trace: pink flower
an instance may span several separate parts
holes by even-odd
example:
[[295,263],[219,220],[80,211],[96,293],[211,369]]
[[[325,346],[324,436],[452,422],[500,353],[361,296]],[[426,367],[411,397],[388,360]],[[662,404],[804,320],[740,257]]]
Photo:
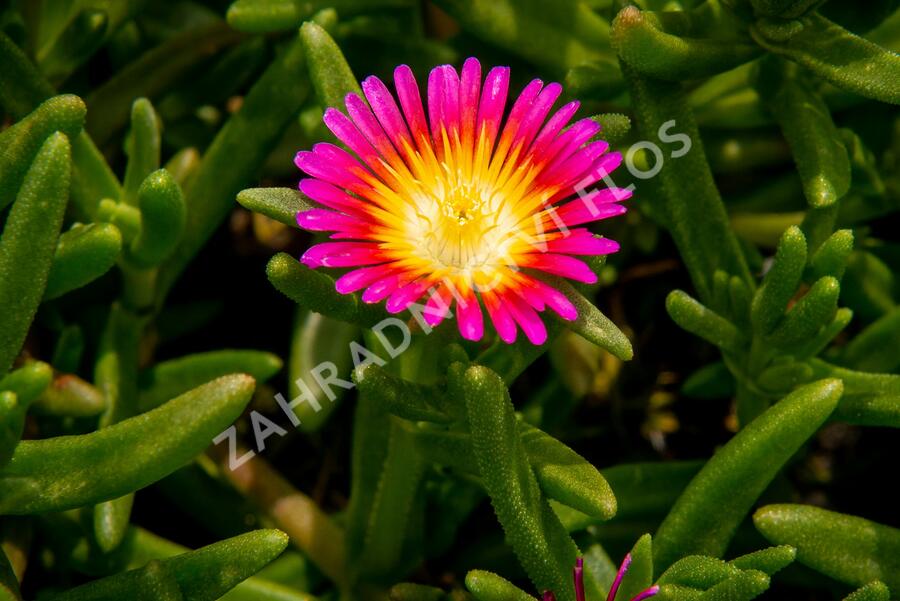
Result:
[[[615,601],[621,582],[631,563],[632,559],[630,554],[627,554],[624,559],[618,571],[607,597],[607,601]],[[576,593],[576,601],[586,601],[584,585],[583,558],[576,559],[576,566],[573,571]],[[659,591],[659,585],[654,585],[636,595],[629,601],[642,601],[656,595]],[[550,591],[546,591],[543,595],[543,601],[556,601],[555,595]]]
[[480,340],[484,334],[484,309],[501,339],[511,344],[520,328],[533,344],[543,344],[548,334],[539,313],[549,308],[564,319],[575,320],[578,311],[564,294],[539,277],[541,273],[592,284],[598,278],[577,255],[605,255],[619,250],[617,242],[593,235],[584,224],[622,214],[626,210],[619,202],[630,197],[630,191],[617,188],[587,190],[621,164],[621,157],[603,141],[590,141],[601,128],[593,119],[583,119],[564,129],[580,105],[576,101],[564,105],[547,118],[563,87],[535,80],[526,86],[504,119],[509,80],[509,67],[494,67],[483,80],[479,61],[470,57],[459,72],[448,64],[434,68],[429,75],[426,108],[411,70],[404,64],[395,70],[396,99],[380,79],[370,76],[362,84],[365,100],[352,93],[345,100],[347,114],[329,107],[323,121],[350,151],[324,142],[298,153],[294,163],[311,177],[300,180],[300,191],[324,207],[298,213],[298,224],[307,230],[332,232],[330,241],[312,246],[300,259],[308,267],[348,268],[335,284],[342,295],[361,291],[364,303],[384,302],[388,312],[397,313],[425,298],[425,317],[432,326],[441,322],[455,306],[459,330],[465,339]]

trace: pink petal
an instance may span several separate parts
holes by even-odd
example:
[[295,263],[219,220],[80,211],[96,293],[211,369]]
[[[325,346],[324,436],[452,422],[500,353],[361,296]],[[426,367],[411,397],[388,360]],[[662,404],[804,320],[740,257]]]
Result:
[[587,174],[583,175],[578,184],[582,186],[589,186],[606,177],[616,169],[622,163],[622,155],[618,152],[612,152],[602,156],[596,160],[590,169]]
[[625,557],[617,572],[614,581],[611,585],[607,599],[607,601],[614,601],[621,583],[625,574],[629,568],[632,560],[630,552]]
[[392,272],[393,268],[390,264],[383,264],[374,266],[356,269],[341,276],[335,283],[336,290],[342,294],[352,293],[365,288],[375,282],[386,277]]
[[388,313],[395,314],[400,312],[406,309],[424,295],[431,286],[431,283],[428,278],[421,278],[406,285],[392,293],[388,299],[385,307]]
[[499,301],[495,295],[483,295],[485,302],[485,306],[496,331],[501,339],[508,344],[512,344],[517,339],[517,327],[511,315],[503,303]]
[[588,117],[578,121],[554,139],[545,152],[548,157],[544,160],[549,163],[546,169],[552,170],[580,149],[584,143],[599,132],[602,126]]
[[488,149],[492,148],[500,127],[505,108],[508,92],[510,73],[509,67],[494,67],[488,74],[485,80],[480,100],[476,130],[480,134],[483,128],[488,141]]
[[404,148],[404,140],[410,147],[414,145],[407,126],[394,98],[384,83],[378,77],[371,76],[362,81],[362,89],[371,107],[386,133],[399,152]]
[[410,277],[399,274],[394,274],[378,280],[366,288],[361,297],[364,302],[370,304],[377,303],[391,295],[408,281]]
[[313,152],[301,151],[295,156],[295,164],[301,169],[311,176],[350,190],[357,191],[369,190],[369,186],[362,181],[359,177],[364,169],[344,152],[346,164],[342,167],[337,160],[332,160],[327,151],[323,151],[322,144],[316,144]]
[[589,267],[589,266],[582,261],[566,255],[546,253],[547,254],[534,254],[528,255],[528,261],[523,265],[541,270],[554,275],[558,275],[564,277],[583,283],[592,284],[597,282],[597,277]]
[[345,99],[346,106],[350,117],[361,133],[371,144],[388,162],[399,162],[400,158],[387,135],[367,104],[357,94],[348,94]]
[[324,113],[323,121],[332,133],[371,167],[377,165],[377,151],[361,133],[352,120],[335,108],[328,108]]
[[533,280],[540,292],[549,308],[550,308],[564,319],[568,321],[572,321],[578,318],[578,312],[576,308],[565,294],[549,285],[536,279]]
[[[589,169],[577,176],[573,178],[561,189],[548,200],[548,203],[552,204],[581,190],[583,196],[585,190],[602,179],[606,179],[621,163],[622,159],[621,153],[613,152],[604,155],[597,159]],[[605,182],[612,184],[612,180]]]
[[550,182],[567,184],[574,183],[582,183],[586,174],[591,175],[593,167],[598,157],[608,150],[608,143],[601,140],[589,144],[575,153],[560,164],[547,168],[539,179],[540,183]]
[[483,335],[483,315],[479,304],[474,294],[470,292],[469,295],[458,299],[457,304],[457,311],[458,327],[461,334],[467,340],[477,341],[481,339]]
[[363,242],[327,242],[312,246],[301,256],[301,262],[312,269],[319,267],[350,267],[377,264],[384,260],[381,252],[376,244]]
[[427,92],[428,96],[428,112],[433,142],[437,149],[442,148],[442,130],[452,137],[452,132],[459,129],[459,76],[454,68],[450,65],[442,65],[433,69],[429,75]]
[[365,202],[348,194],[343,190],[327,182],[313,178],[304,178],[299,183],[299,188],[301,192],[313,200],[327,207],[360,217],[365,215]]
[[310,231],[337,231],[355,228],[360,225],[358,219],[329,210],[325,209],[313,209],[296,214],[296,219],[299,226],[304,229]]
[[461,138],[464,145],[470,146],[474,143],[476,131],[475,132],[479,99],[481,91],[481,65],[476,58],[470,57],[463,64],[459,88],[459,95],[460,117],[462,133]]
[[543,153],[559,133],[567,124],[577,111],[581,104],[577,101],[572,101],[560,108],[546,123],[532,144],[531,151],[537,155]]
[[522,124],[513,145],[520,144],[524,147],[528,147],[532,142],[542,124],[543,124],[553,105],[562,93],[562,86],[554,82],[543,88],[540,93],[534,101],[529,111],[522,121]]
[[433,291],[426,303],[423,315],[425,320],[430,326],[434,327],[440,324],[450,312],[450,307],[452,300],[451,295],[447,292],[446,288],[443,284]]
[[538,79],[534,79],[525,87],[514,103],[512,108],[508,116],[500,138],[500,147],[511,144],[531,108],[532,104],[540,92],[543,86],[543,82]]
[[[580,230],[585,233],[578,235],[565,235],[553,240],[546,241],[547,252],[554,253],[595,256],[611,254],[617,252],[620,248],[618,243],[613,240],[606,238],[599,238],[594,236],[587,230]],[[570,232],[578,232],[579,230],[571,230]]]
[[410,68],[406,65],[399,65],[394,72],[394,78],[397,95],[407,123],[414,139],[419,146],[426,142],[428,138],[428,129],[418,85]]
[[630,198],[632,194],[630,190],[622,188],[606,188],[595,190],[585,193],[566,204],[556,208],[557,218],[571,227],[586,223],[600,220],[610,217],[620,215],[626,212],[626,208],[615,203]]
[[545,325],[533,308],[526,303],[518,294],[510,293],[505,296],[507,306],[513,318],[519,325],[531,343],[535,345],[540,345],[547,341],[547,331]]

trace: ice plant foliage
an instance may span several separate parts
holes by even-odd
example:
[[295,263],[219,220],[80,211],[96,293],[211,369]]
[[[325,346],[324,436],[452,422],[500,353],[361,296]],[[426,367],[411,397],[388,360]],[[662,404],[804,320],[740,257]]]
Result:
[[[579,557],[576,561],[576,565],[573,571],[574,580],[576,595],[576,601],[586,601],[584,582],[584,577],[583,558]],[[617,573],[613,583],[607,596],[607,601],[615,601],[621,583],[631,563],[632,559],[629,552],[625,557]],[[656,595],[659,591],[659,586],[653,585],[635,596],[629,601],[642,601]],[[556,601],[556,598],[552,591],[546,591],[543,595],[543,601]]]
[[365,100],[354,94],[345,96],[347,114],[329,107],[323,121],[353,153],[325,142],[298,153],[294,163],[311,177],[300,180],[299,190],[325,207],[298,213],[298,224],[307,230],[332,232],[331,241],[313,245],[301,258],[308,267],[350,268],[335,282],[338,293],[362,292],[362,300],[370,304],[386,300],[386,310],[397,314],[425,297],[425,317],[432,326],[441,322],[455,306],[459,329],[464,339],[481,340],[484,330],[482,304],[501,339],[511,344],[520,328],[533,344],[542,344],[548,334],[538,313],[549,307],[567,321],[577,318],[577,310],[564,294],[535,275],[540,272],[590,284],[598,278],[578,256],[604,255],[618,251],[618,244],[579,226],[624,213],[629,190],[614,188],[586,190],[619,166],[622,157],[601,140],[591,141],[601,128],[595,121],[585,118],[566,128],[580,106],[577,101],[566,103],[548,118],[563,87],[535,79],[524,88],[504,120],[510,77],[509,67],[493,67],[483,80],[480,61],[470,57],[459,72],[449,64],[434,68],[428,78],[426,108],[411,69],[403,64],[393,72],[398,103],[381,79],[369,77],[362,84]]

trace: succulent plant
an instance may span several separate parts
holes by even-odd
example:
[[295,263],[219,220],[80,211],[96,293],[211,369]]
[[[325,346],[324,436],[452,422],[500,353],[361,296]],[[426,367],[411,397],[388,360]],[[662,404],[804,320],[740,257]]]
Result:
[[900,595],[900,524],[890,480],[900,424],[900,247],[893,227],[900,205],[900,17],[896,2],[780,0],[556,0],[280,0],[190,1],[0,0],[0,598],[81,601],[106,599],[303,601],[332,600],[748,600],[756,597],[885,601]]

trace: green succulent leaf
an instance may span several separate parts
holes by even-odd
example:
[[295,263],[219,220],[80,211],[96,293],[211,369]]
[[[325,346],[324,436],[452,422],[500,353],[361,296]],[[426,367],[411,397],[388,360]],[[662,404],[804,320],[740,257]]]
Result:
[[[245,374],[224,377],[194,389],[154,410],[90,434],[26,441],[19,444],[9,464],[0,470],[0,514],[25,514],[64,510],[115,498],[147,486],[183,465],[203,449],[239,415],[249,400],[254,387],[254,380]],[[133,458],[128,462],[120,462],[121,455]]]
[[575,320],[570,322],[562,321],[567,327],[585,339],[608,351],[614,356],[625,361],[630,360],[633,356],[632,346],[626,335],[589,300],[579,292],[570,284],[559,278],[547,278],[555,288],[563,292],[576,308],[578,314]]
[[475,597],[479,601],[535,601],[535,598],[500,576],[491,572],[480,570],[472,570],[467,573],[465,580],[466,587]]
[[652,541],[650,534],[644,534],[636,543],[630,553],[632,561],[630,566],[623,578],[615,598],[620,601],[632,599],[652,585],[654,575]]
[[449,423],[452,419],[441,406],[445,404],[441,400],[440,392],[429,386],[412,383],[392,375],[385,369],[376,364],[358,367],[354,373],[354,380],[362,393],[368,396],[382,410],[410,421],[424,421],[440,423]]
[[227,15],[228,23],[237,30],[253,33],[261,33],[294,28],[300,24],[305,17],[311,15],[314,11],[314,7],[306,7],[293,0],[238,0],[229,7]]
[[36,413],[61,417],[95,417],[102,413],[106,407],[105,399],[102,393],[95,387],[77,376],[70,374],[62,374],[55,378],[48,387],[35,402],[32,407]]
[[720,559],[699,555],[690,555],[677,561],[662,574],[657,581],[660,586],[671,585],[702,590],[706,590],[740,573],[740,569]]
[[7,465],[22,437],[27,412],[31,404],[36,401],[49,385],[52,377],[52,369],[45,363],[37,361],[32,361],[0,378],[0,466]]
[[755,329],[763,334],[771,333],[783,318],[786,307],[795,294],[807,262],[807,250],[805,237],[798,227],[792,227],[784,232],[779,243],[773,263],[752,301],[751,318]]
[[703,554],[715,557],[722,555],[741,520],[745,517],[758,497],[782,467],[800,447],[825,421],[837,405],[843,391],[841,380],[826,379],[801,387],[777,403],[745,427],[712,457],[680,497],[655,535],[654,556],[657,571],[667,568],[679,557],[690,554]]
[[448,597],[443,590],[433,587],[410,583],[402,583],[392,586],[389,592],[390,601],[447,601]]
[[746,337],[734,324],[706,307],[683,291],[675,290],[668,295],[666,301],[666,308],[669,314],[678,325],[726,351],[740,351],[747,343]]
[[890,591],[886,585],[880,581],[873,581],[855,591],[843,599],[846,601],[889,601],[890,597]]
[[789,544],[797,549],[797,561],[837,580],[857,587],[866,585],[874,580],[881,580],[892,590],[900,590],[900,530],[858,517],[834,512],[812,506],[781,504],[764,506],[754,514],[753,519],[757,529],[773,544]]
[[194,354],[161,362],[141,372],[137,379],[139,388],[138,409],[141,414],[162,405],[167,401],[183,394],[194,388],[212,380],[237,372],[242,372],[251,376],[258,382],[265,382],[282,369],[282,360],[275,355],[267,352],[252,350],[231,350],[227,349]]
[[855,35],[817,13],[811,13],[801,18],[790,21],[770,20],[762,19],[749,28],[756,42],[770,52],[793,60],[834,85],[861,96],[900,105],[900,56],[894,53]]
[[81,99],[73,95],[61,95],[48,99],[23,119],[0,133],[0,192],[0,210],[12,203],[33,160],[46,139],[56,131],[64,133],[67,137],[72,138],[80,133],[84,122],[86,107]]
[[472,446],[483,484],[490,497],[496,514],[506,534],[506,538],[538,590],[552,590],[563,598],[571,598],[575,595],[572,583],[566,576],[574,565],[577,549],[548,504],[542,496],[519,435],[517,422],[506,387],[500,377],[486,368],[477,366],[466,369],[456,363],[450,374],[451,394],[458,395],[465,399],[468,412],[467,422],[472,438]]
[[622,143],[628,135],[632,127],[631,119],[626,115],[618,113],[603,113],[591,116],[591,119],[601,125],[600,137],[608,142],[611,147],[615,147]]
[[701,601],[748,601],[760,595],[769,587],[770,579],[765,573],[753,570],[747,570],[735,575],[723,581],[701,594],[697,599]]
[[[667,227],[675,242],[702,301],[710,300],[712,293],[712,277],[717,269],[738,277],[750,286],[754,285],[744,255],[730,226],[726,212],[705,157],[695,119],[680,84],[665,82],[643,76],[626,66],[623,70],[628,82],[642,139],[655,142],[663,139],[679,143],[665,160],[654,179],[646,181],[650,195],[661,199]],[[668,131],[677,124],[677,135]]]
[[96,601],[125,598],[142,600],[179,599],[186,601],[214,601],[241,582],[254,574],[280,554],[288,544],[288,536],[277,530],[257,530],[170,558],[152,561],[142,568],[94,581],[50,598],[54,601]]
[[310,73],[309,77],[320,103],[325,107],[335,107],[343,110],[345,95],[352,93],[364,98],[358,82],[340,49],[328,32],[320,26],[312,22],[305,22],[301,28],[300,33]]
[[791,564],[796,558],[797,552],[795,548],[788,545],[775,546],[750,553],[731,560],[729,563],[733,566],[742,570],[758,570],[770,576]]
[[422,527],[416,516],[420,506],[417,501],[424,471],[424,462],[422,456],[416,452],[414,439],[407,429],[392,418],[390,426],[387,450],[366,522],[365,534],[358,558],[354,563],[354,573],[365,576],[399,573],[404,563],[404,549],[410,528],[418,529]]
[[140,232],[131,243],[128,259],[140,268],[147,268],[158,265],[170,256],[180,242],[184,232],[186,217],[185,201],[180,187],[173,177],[164,169],[159,169],[147,176],[141,184],[137,192],[137,200],[141,215],[141,225]]
[[851,178],[851,166],[847,150],[832,120],[829,108],[822,99],[798,74],[799,68],[792,63],[773,58],[761,61],[758,87],[761,96],[777,120],[789,144],[803,184],[804,193],[810,206],[816,208],[823,208],[836,202],[849,191]]
[[228,9],[227,17],[229,25],[238,30],[251,33],[259,33],[295,29],[305,20],[319,11],[330,7],[336,9],[341,16],[351,16],[358,13],[380,9],[401,8],[407,6],[409,0],[315,0],[308,2],[298,2],[294,0],[235,0]]
[[43,143],[26,175],[20,190],[7,218],[0,240],[0,304],[3,308],[0,318],[0,373],[4,373],[10,368],[24,341],[30,325],[43,297],[68,199],[71,165],[71,149],[65,134],[55,132]]
[[567,70],[582,64],[594,62],[606,62],[613,63],[611,53],[602,50],[609,37],[609,25],[584,3],[573,0],[565,0],[557,3],[552,11],[545,10],[545,5],[539,0],[476,0],[472,1],[452,0],[439,0],[438,5],[459,21],[462,27],[482,39],[505,49],[555,73],[564,74]]
[[247,209],[265,216],[292,227],[297,227],[297,214],[315,208],[313,204],[300,191],[289,188],[252,188],[241,191],[237,196],[237,202]]
[[150,101],[145,98],[140,98],[134,101],[131,111],[131,129],[126,141],[126,153],[128,158],[123,185],[123,200],[128,204],[133,205],[137,204],[138,191],[144,181],[151,173],[159,168],[161,147],[161,124],[158,116]]
[[698,38],[675,35],[666,31],[659,18],[652,11],[643,11],[634,6],[627,6],[618,13],[612,25],[611,42],[621,59],[642,74],[668,81],[679,81],[709,76],[729,70],[755,58],[760,54],[761,49],[749,40]]
[[844,273],[849,258],[854,246],[854,237],[852,231],[844,229],[835,232],[826,239],[810,258],[809,272],[812,279],[816,279],[827,276],[833,277],[840,281]]
[[617,513],[617,503],[613,491],[602,475],[593,465],[557,439],[526,423],[519,421],[520,438],[541,488],[547,496],[599,520],[609,520]]
[[834,319],[837,309],[837,305],[840,288],[839,282],[831,276],[825,276],[814,283],[808,292],[789,310],[776,330],[770,335],[770,339],[776,344],[782,347],[786,347],[804,342]]
[[55,299],[90,283],[105,274],[114,266],[120,255],[122,248],[122,236],[118,228],[111,224],[99,223],[86,225],[77,224],[59,237],[43,297],[44,301]]
[[368,327],[373,325],[386,315],[379,307],[364,305],[353,295],[343,295],[336,292],[333,278],[328,274],[307,268],[292,257],[284,253],[279,253],[272,257],[267,266],[267,276],[275,288],[303,307],[335,319],[351,322]]

